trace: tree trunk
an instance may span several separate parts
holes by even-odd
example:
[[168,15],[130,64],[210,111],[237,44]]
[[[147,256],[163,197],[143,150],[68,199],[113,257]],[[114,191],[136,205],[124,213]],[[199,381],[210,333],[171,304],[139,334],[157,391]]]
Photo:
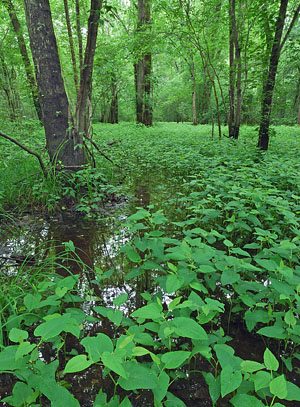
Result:
[[17,16],[16,11],[13,4],[11,0],[2,0],[7,10],[17,38],[19,50],[22,57],[27,79],[32,96],[33,101],[38,118],[42,123],[42,112],[39,100],[37,86],[32,67],[28,54],[26,45],[21,28],[21,26]]
[[81,71],[83,63],[83,51],[82,36],[81,32],[80,15],[80,9],[79,0],[75,0],[76,6],[76,27],[78,44],[79,56],[79,61],[80,71]]
[[77,148],[78,144],[83,145],[82,135],[74,130],[69,128],[69,103],[65,90],[62,76],[60,63],[49,4],[49,0],[24,0],[24,4],[31,48],[36,71],[36,76],[40,97],[40,101],[43,114],[43,121],[47,143],[47,148],[51,162],[55,165],[59,160],[64,167],[75,169],[86,163],[86,159],[83,148]]
[[93,64],[96,47],[96,43],[99,23],[100,11],[102,7],[102,0],[91,0],[91,9],[88,24],[88,33],[83,66],[80,75],[80,85],[76,110],[76,127],[78,134],[82,135],[83,134],[90,138],[89,130],[88,115],[87,107],[91,99],[92,83]]
[[263,89],[262,100],[261,117],[259,133],[258,146],[260,148],[267,151],[269,143],[269,129],[273,94],[278,64],[280,56],[281,45],[281,41],[286,15],[288,0],[281,0],[280,8],[276,24],[275,34],[272,48],[271,52],[267,77],[265,85]]
[[[152,57],[151,52],[143,50],[142,55],[134,65],[136,96],[136,119],[137,123],[141,123],[148,126],[152,126],[152,118],[153,112],[151,100],[151,83],[152,61]],[[143,33],[144,35],[151,30],[151,0],[138,0],[138,22],[137,33]],[[141,48],[145,48],[143,44]]]
[[72,62],[73,70],[73,75],[76,92],[76,95],[78,95],[79,88],[78,79],[78,74],[76,60],[73,38],[70,20],[69,9],[68,4],[68,0],[64,0],[64,5],[66,22],[67,26],[69,44]]
[[[237,28],[236,17],[236,4],[235,0],[229,0],[229,60],[230,64],[229,73],[229,94],[230,108],[228,118],[228,123],[229,137],[233,137],[234,139],[238,139],[240,126],[242,101],[242,91],[241,87],[242,83],[242,71],[241,50]],[[236,91],[236,97],[234,96]]]
[[192,56],[191,58],[191,73],[193,84],[192,100],[193,114],[193,125],[197,125],[197,115],[196,98],[197,91],[196,86],[196,79],[195,70],[195,66],[194,61]]
[[235,113],[234,109],[235,103],[235,93],[234,89],[235,77],[234,52],[233,24],[232,21],[233,19],[232,0],[229,0],[229,103],[230,105],[228,119],[228,127],[229,137],[233,137],[234,132],[233,128]]
[[145,87],[144,72],[144,67],[143,60],[139,60],[136,64],[134,64],[135,81],[136,95],[136,122],[139,123],[143,123],[144,100],[144,91]]
[[3,76],[4,79],[1,84],[4,91],[6,95],[8,104],[9,112],[9,117],[11,121],[14,121],[17,117],[17,109],[15,97],[16,92],[13,90],[14,83],[12,80],[10,73],[3,56],[4,55],[0,54],[1,68],[2,68]]
[[108,122],[112,124],[117,124],[118,122],[118,97],[119,87],[117,83],[116,82],[116,78],[114,74],[112,76],[111,92],[112,90],[111,102],[110,107],[109,118]]

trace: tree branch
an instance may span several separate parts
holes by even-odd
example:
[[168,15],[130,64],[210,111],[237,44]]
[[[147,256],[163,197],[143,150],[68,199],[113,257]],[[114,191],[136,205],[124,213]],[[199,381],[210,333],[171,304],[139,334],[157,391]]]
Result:
[[97,144],[90,138],[85,135],[84,136],[96,149],[100,154],[114,165],[115,165],[119,168],[121,168],[121,166],[117,164],[110,158],[104,153],[100,150]]
[[294,13],[293,18],[284,37],[280,45],[280,53],[284,46],[287,39],[290,33],[298,18],[300,11],[300,4],[297,9],[296,9]]
[[0,136],[12,142],[24,150],[28,153],[35,156],[38,160],[42,171],[45,178],[49,177],[48,176],[47,171],[42,160],[40,155],[37,153],[31,150],[13,138],[5,134],[0,131]]

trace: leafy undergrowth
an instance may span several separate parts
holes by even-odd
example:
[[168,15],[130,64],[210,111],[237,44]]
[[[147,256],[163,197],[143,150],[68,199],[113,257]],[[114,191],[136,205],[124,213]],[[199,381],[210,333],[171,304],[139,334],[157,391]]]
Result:
[[[106,153],[110,152],[115,162],[122,164],[130,182],[142,173],[152,179],[166,177],[173,188],[172,198],[165,201],[161,207],[150,206],[141,208],[127,219],[125,227],[129,237],[121,250],[131,267],[126,276],[127,283],[136,282],[140,289],[140,305],[132,311],[126,291],[115,297],[111,307],[92,302],[92,311],[85,306],[84,298],[78,294],[79,274],[65,277],[54,275],[24,286],[23,297],[14,298],[11,293],[1,300],[5,320],[2,324],[2,350],[0,354],[0,371],[14,376],[17,380],[11,395],[1,401],[12,406],[34,406],[47,405],[47,399],[56,407],[62,405],[79,407],[74,388],[68,389],[71,375],[99,375],[102,382],[94,401],[94,407],[135,406],[176,407],[199,405],[192,397],[184,399],[176,383],[203,382],[212,406],[295,407],[300,403],[299,363],[300,325],[300,254],[299,129],[277,127],[268,153],[256,152],[256,134],[252,128],[244,128],[239,142],[211,140],[208,127],[193,127],[173,124],[147,129],[129,125],[95,127],[95,139]],[[112,272],[95,268],[90,286],[103,288],[110,280]],[[66,246],[67,252],[76,256],[75,249],[70,241]],[[107,320],[112,328],[109,335],[105,328]],[[88,330],[94,323],[99,330]]]

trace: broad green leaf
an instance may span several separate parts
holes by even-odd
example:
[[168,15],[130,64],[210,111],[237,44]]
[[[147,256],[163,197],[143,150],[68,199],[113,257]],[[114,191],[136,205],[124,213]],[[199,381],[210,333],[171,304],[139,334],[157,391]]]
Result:
[[166,401],[164,401],[164,406],[167,407],[186,407],[185,403],[180,399],[171,393],[169,392],[167,392]]
[[38,307],[40,303],[42,296],[39,294],[27,294],[24,298],[24,303],[29,312]]
[[285,335],[284,329],[276,326],[267,326],[269,327],[264,327],[258,330],[257,333],[271,338],[281,339],[285,339],[286,337],[286,333]]
[[229,346],[225,344],[216,344],[214,347],[218,360],[220,363],[223,370],[226,366],[230,366],[235,370],[240,370],[240,367],[242,360],[241,358],[234,356],[234,349]]
[[221,389],[221,393],[222,397],[224,397],[235,390],[241,385],[242,381],[242,375],[240,371],[236,371],[234,372],[232,367],[228,365],[222,369],[220,376]]
[[222,285],[225,285],[232,284],[240,280],[240,276],[238,273],[231,269],[230,269],[223,271],[223,272],[221,276],[221,281]]
[[69,360],[67,363],[63,373],[65,374],[68,373],[72,373],[81,371],[86,369],[91,366],[94,362],[87,359],[86,355],[78,355]]
[[179,277],[175,274],[172,274],[168,276],[166,282],[166,292],[169,293],[173,293],[179,289],[180,288],[181,288],[184,283],[184,279]]
[[246,394],[239,394],[230,399],[230,403],[235,407],[265,407],[265,404],[254,396]]
[[154,371],[148,368],[140,363],[132,361],[128,361],[123,363],[124,368],[127,377],[122,376],[119,380],[118,383],[122,388],[126,390],[147,389],[153,389],[158,387],[158,379]]
[[160,402],[165,396],[166,396],[170,381],[170,379],[167,373],[163,371],[162,371],[159,376],[158,379],[158,383],[157,387],[153,388],[152,391],[154,395],[156,401]]
[[254,375],[252,376],[254,383],[255,387],[255,391],[257,392],[261,389],[269,387],[269,384],[272,378],[271,374],[269,372],[263,371],[259,371]]
[[26,339],[27,339],[29,335],[27,331],[16,328],[12,328],[9,333],[9,339],[13,342],[21,343],[22,342]]
[[15,359],[17,360],[21,358],[25,355],[29,355],[28,354],[33,351],[32,350],[36,348],[38,346],[35,344],[31,344],[28,342],[22,342],[18,347],[18,348],[15,355]]
[[142,318],[147,319],[154,319],[152,320],[164,318],[163,317],[162,311],[162,307],[157,303],[150,303],[145,306],[138,309],[131,314],[134,317]]
[[269,388],[270,386],[270,391],[272,394],[280,399],[285,399],[288,394],[287,385],[286,379],[285,379],[284,375],[280,375],[272,380],[270,383]]
[[23,382],[18,382],[13,386],[12,396],[10,396],[5,399],[3,399],[3,401],[7,401],[11,403],[11,405],[16,406],[31,405],[35,401],[38,396],[38,392],[34,392],[31,387],[27,384]]
[[63,315],[59,315],[54,318],[43,323],[36,328],[34,332],[35,336],[40,336],[45,340],[47,340],[54,337],[58,335],[62,332],[64,331],[69,333],[72,326],[72,325],[78,329],[78,325],[76,320],[72,318],[70,314],[65,314]]
[[202,372],[203,375],[205,380],[209,387],[209,392],[211,399],[213,403],[216,403],[220,396],[221,387],[220,382],[220,376],[217,377],[217,379],[210,373]]
[[132,407],[132,405],[130,401],[127,396],[122,400],[121,404],[119,404],[119,407]]
[[174,325],[174,330],[176,334],[182,337],[186,337],[188,338],[202,340],[206,340],[208,339],[207,334],[203,328],[197,322],[190,318],[184,317],[175,317],[172,322],[173,327]]
[[285,315],[284,319],[285,321],[288,325],[292,326],[296,325],[297,321],[292,311],[293,310],[289,310]]
[[93,360],[95,362],[99,362],[101,357],[102,352],[107,352],[112,353],[113,349],[113,344],[110,338],[106,335],[102,333],[98,333],[96,337],[87,337],[81,340],[81,342],[80,342],[84,347],[89,356],[89,359]]
[[145,348],[141,347],[134,347],[132,350],[132,356],[143,356],[147,354],[150,354],[151,352]]
[[12,371],[19,368],[20,369],[25,367],[26,366],[26,362],[25,358],[24,358],[17,360],[16,356],[17,350],[18,352],[19,346],[17,345],[12,345],[14,346],[9,346],[4,348],[0,353],[0,372],[6,371]]
[[139,263],[142,260],[139,254],[132,248],[128,246],[124,248],[124,250],[126,253],[129,260],[135,263]]
[[66,287],[57,287],[55,290],[55,294],[59,297],[57,298],[61,298],[68,292],[68,288]]
[[299,387],[293,383],[289,382],[287,382],[287,393],[286,400],[293,401],[300,401],[300,387]]
[[123,294],[122,294],[117,297],[113,300],[113,304],[117,306],[119,306],[126,302],[128,297],[128,295],[129,294],[125,293]]
[[267,348],[266,349],[264,353],[264,363],[267,369],[268,369],[272,371],[277,371],[279,367],[279,363],[276,358],[271,351]]
[[120,326],[121,322],[123,318],[123,314],[121,310],[117,309],[113,310],[114,309],[109,309],[106,316],[107,316],[107,318],[111,320],[115,325]]
[[142,210],[137,211],[136,213],[128,217],[127,220],[131,221],[135,221],[144,219],[150,216],[150,213],[147,211],[142,209]]
[[244,372],[252,373],[257,371],[260,370],[264,369],[265,367],[264,365],[255,361],[246,360],[241,363],[241,367]]
[[175,369],[180,366],[181,366],[184,361],[189,358],[190,354],[190,352],[182,351],[174,351],[172,352],[164,353],[161,359],[164,364],[166,369]]
[[223,242],[225,246],[230,248],[234,246],[232,242],[227,239],[226,238]]
[[173,311],[180,302],[182,298],[182,296],[181,296],[179,297],[178,297],[171,301],[171,302],[168,306],[169,310],[172,311]]
[[104,352],[101,356],[102,361],[104,365],[105,366],[116,373],[120,376],[126,380],[128,376],[127,373],[124,369],[123,365],[118,357],[116,357],[114,353]]

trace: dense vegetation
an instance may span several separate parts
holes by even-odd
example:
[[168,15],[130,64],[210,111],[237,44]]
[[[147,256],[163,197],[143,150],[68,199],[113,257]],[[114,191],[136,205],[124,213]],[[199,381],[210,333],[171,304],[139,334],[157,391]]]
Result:
[[[241,407],[247,404],[255,406],[296,406],[300,401],[299,376],[299,286],[300,282],[299,173],[299,128],[282,126],[273,128],[271,148],[265,153],[256,149],[256,128],[243,126],[239,142],[211,137],[209,126],[174,124],[156,124],[152,129],[130,124],[94,125],[94,138],[103,153],[114,160],[114,165],[96,151],[98,167],[75,174],[76,183],[60,184],[60,177],[38,182],[38,162],[24,152],[12,149],[8,141],[1,142],[2,154],[8,154],[1,168],[2,197],[1,202],[2,225],[10,236],[18,230],[17,212],[8,211],[13,199],[23,211],[42,209],[52,216],[64,212],[66,203],[91,218],[90,223],[102,218],[98,208],[112,196],[130,196],[135,179],[143,180],[158,196],[150,197],[149,207],[140,208],[120,223],[119,230],[125,237],[120,242],[116,256],[123,258],[121,265],[106,269],[96,259],[94,264],[85,264],[71,241],[66,241],[60,249],[41,247],[37,250],[38,265],[26,259],[18,266],[13,265],[2,268],[1,319],[1,338],[0,369],[13,388],[12,395],[3,400],[4,405],[19,406],[47,405],[47,399],[54,405],[80,406],[73,394],[77,394],[80,383],[72,377],[99,377],[98,395],[92,393],[85,405],[104,406],[185,406],[204,405]],[[28,144],[35,138],[43,148],[41,129],[31,124]],[[191,389],[200,384],[206,393],[207,400],[198,400]],[[118,287],[109,303],[102,300],[106,287]],[[86,193],[80,192],[80,182],[90,185]],[[124,213],[128,213],[130,200],[122,204]],[[128,290],[128,286],[135,287],[134,302]],[[9,382],[8,374],[16,379]],[[26,172],[26,179],[19,181]]]
[[297,407],[300,402],[300,255],[300,125],[299,0],[227,0],[63,0],[0,0],[0,283],[0,403],[5,407],[205,407]]

